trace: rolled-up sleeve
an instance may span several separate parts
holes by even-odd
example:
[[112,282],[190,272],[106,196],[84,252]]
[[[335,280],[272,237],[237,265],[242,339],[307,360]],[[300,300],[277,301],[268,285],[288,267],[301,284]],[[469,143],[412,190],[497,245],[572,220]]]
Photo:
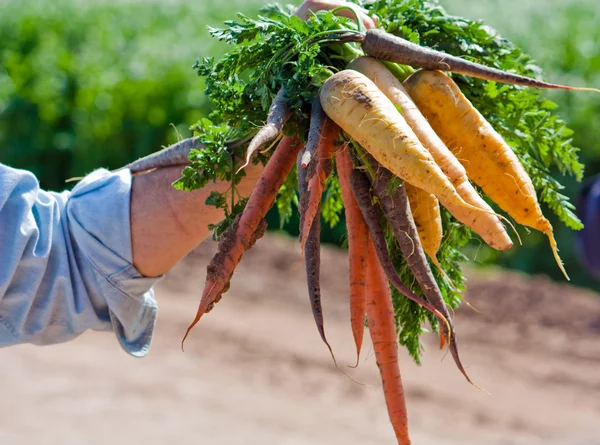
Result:
[[140,357],[147,354],[158,311],[152,287],[159,278],[144,278],[132,265],[130,218],[130,195],[132,178],[128,169],[115,172],[99,170],[85,177],[71,192],[53,193],[40,190],[37,180],[31,173],[10,168],[0,164],[0,346],[24,343],[43,345],[68,341],[87,330],[114,331],[121,346],[131,355]]

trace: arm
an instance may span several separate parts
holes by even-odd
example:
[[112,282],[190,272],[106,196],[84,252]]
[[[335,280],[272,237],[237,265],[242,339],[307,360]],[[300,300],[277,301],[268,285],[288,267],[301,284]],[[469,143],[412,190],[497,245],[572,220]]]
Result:
[[[184,192],[174,189],[171,185],[180,175],[182,167],[170,167],[154,170],[144,174],[135,176],[133,180],[131,203],[131,231],[133,258],[133,264],[142,275],[152,277],[164,274],[206,238],[210,235],[208,225],[221,221],[224,217],[222,210],[205,204],[206,199],[212,191],[225,192],[231,183],[220,181],[209,184],[202,189],[191,192]],[[238,186],[241,196],[249,196],[262,171],[262,166],[247,166],[246,175]]]
[[87,176],[70,192],[54,193],[41,190],[35,177],[29,172],[13,169],[0,164],[0,346],[28,343],[43,345],[71,340],[87,330],[114,331],[122,347],[133,356],[144,356],[148,350],[157,313],[157,305],[151,288],[157,279],[143,277],[131,264],[130,207],[131,173],[127,170],[111,174],[102,169]]

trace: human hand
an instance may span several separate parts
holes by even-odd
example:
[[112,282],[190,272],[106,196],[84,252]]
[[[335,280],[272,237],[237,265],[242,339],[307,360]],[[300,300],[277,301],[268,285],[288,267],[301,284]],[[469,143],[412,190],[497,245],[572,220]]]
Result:
[[[305,0],[300,7],[296,10],[295,15],[303,20],[307,20],[310,16],[310,12],[316,12],[320,10],[332,10],[342,6],[346,6],[352,8],[361,20],[362,27],[369,29],[375,28],[377,24],[377,20],[376,16],[369,17],[366,10],[355,4],[342,0]],[[355,15],[349,9],[345,9],[338,11],[338,15],[346,17],[351,19],[355,19]]]

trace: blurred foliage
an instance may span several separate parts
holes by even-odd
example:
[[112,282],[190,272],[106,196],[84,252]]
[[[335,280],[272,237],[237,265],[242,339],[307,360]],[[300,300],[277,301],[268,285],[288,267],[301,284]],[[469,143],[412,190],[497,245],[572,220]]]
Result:
[[[143,2],[127,0],[0,0],[0,162],[34,171],[44,188],[63,190],[65,178],[82,175],[98,167],[116,168],[176,140],[177,135],[171,124],[185,137],[189,136],[188,125],[209,113],[202,86],[191,67],[197,58],[218,54],[221,47],[207,34],[206,25],[218,26],[239,11],[253,16],[265,0],[231,0],[226,3],[209,0],[189,2],[173,0]],[[502,2],[463,0],[440,0],[449,12],[474,19],[482,19],[525,50],[543,67],[549,80],[574,85],[600,86],[600,3],[596,0],[506,0]],[[587,177],[600,171],[600,129],[594,122],[600,115],[600,98],[592,93],[544,92],[547,97],[559,103],[558,113],[575,132],[574,145],[580,147]],[[532,273],[546,273],[555,278],[561,279],[545,239],[540,233],[520,231],[525,244],[503,254],[473,244],[466,253],[478,263],[496,263]],[[561,253],[574,283],[600,289],[599,285],[581,270],[574,251],[574,232],[552,219]],[[341,224],[329,232],[324,224],[323,241],[342,243],[345,231]],[[576,198],[580,185],[557,175],[571,198]],[[294,214],[284,227],[292,234],[297,234],[298,217]],[[269,217],[272,228],[278,225],[278,212],[272,211]]]
[[44,188],[63,189],[65,178],[82,175],[98,167],[116,168],[176,140],[176,132],[170,124],[174,124],[182,134],[189,137],[188,125],[207,113],[207,103],[202,92],[203,87],[191,67],[198,56],[218,52],[217,46],[206,32],[206,24],[219,24],[236,9],[256,10],[258,2],[229,2],[227,11],[215,6],[217,1],[136,3],[77,0],[14,0],[0,5],[0,162],[34,171]]

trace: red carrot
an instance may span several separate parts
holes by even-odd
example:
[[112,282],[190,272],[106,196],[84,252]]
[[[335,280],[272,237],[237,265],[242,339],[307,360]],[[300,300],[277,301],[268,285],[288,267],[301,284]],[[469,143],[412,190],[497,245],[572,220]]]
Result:
[[409,445],[411,442],[409,437],[407,412],[399,364],[397,335],[393,304],[388,283],[385,274],[371,240],[369,240],[368,247],[367,288],[366,287],[367,301],[366,307],[369,326],[369,331],[372,341],[376,359],[382,381],[384,395],[389,416],[399,445]]
[[350,313],[352,330],[357,353],[357,361],[354,367],[358,366],[363,339],[366,307],[365,292],[366,285],[365,281],[367,265],[367,255],[369,240],[369,231],[350,185],[350,174],[353,167],[351,158],[348,152],[349,148],[345,147],[336,153],[336,164],[344,205],[348,235],[350,286]]
[[212,260],[207,269],[207,279],[197,314],[194,320],[187,330],[182,341],[182,345],[191,330],[198,322],[203,314],[211,310],[215,303],[219,301],[222,294],[228,290],[231,277],[244,252],[248,250],[257,239],[257,232],[268,211],[274,203],[280,188],[294,165],[297,155],[301,148],[300,140],[296,137],[284,137],[273,154],[251,194],[245,209],[239,218],[223,237],[219,245],[219,251]]

